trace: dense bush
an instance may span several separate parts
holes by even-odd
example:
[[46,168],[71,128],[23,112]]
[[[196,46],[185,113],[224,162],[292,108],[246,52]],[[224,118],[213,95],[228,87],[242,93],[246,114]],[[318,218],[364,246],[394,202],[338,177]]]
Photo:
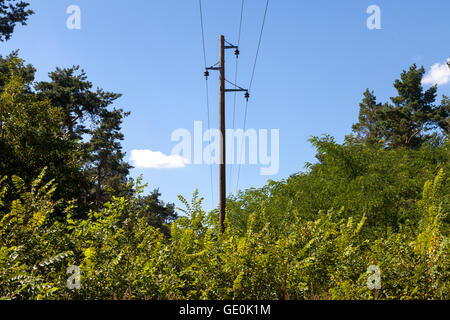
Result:
[[[217,209],[206,213],[202,208],[202,200],[196,192],[191,203],[180,197],[185,206],[184,215],[179,218],[173,205],[162,203],[158,189],[146,196],[139,180],[134,186],[121,144],[124,137],[121,131],[122,121],[129,114],[114,105],[121,94],[95,89],[80,67],[58,68],[49,74],[49,81],[34,83],[35,67],[28,65],[14,52],[5,58],[0,55],[0,299],[450,299],[450,281],[449,236],[450,187],[447,175],[450,170],[449,128],[450,100],[446,95],[437,103],[437,85],[425,90],[421,84],[426,70],[414,64],[393,83],[398,95],[383,103],[378,102],[374,92],[367,89],[361,104],[358,122],[353,127],[354,136],[348,136],[342,146],[329,136],[310,139],[317,150],[317,164],[307,164],[306,171],[279,182],[271,181],[263,188],[246,190],[227,200],[226,232],[220,232]],[[0,43],[10,38],[17,24],[25,24],[32,12],[25,1],[0,0]],[[371,289],[375,269],[381,272],[380,288]]]
[[[184,215],[171,224],[169,238],[150,225],[146,216],[141,213],[139,195],[144,188],[137,183],[134,194],[123,197],[113,197],[101,210],[91,211],[86,219],[72,218],[73,203],[59,203],[51,200],[56,187],[53,182],[43,185],[44,171],[28,189],[19,177],[11,178],[20,197],[11,203],[9,212],[0,218],[0,297],[18,299],[374,299],[448,299],[450,290],[449,238],[447,217],[449,210],[448,143],[433,147],[429,145],[415,151],[373,149],[350,140],[340,146],[328,137],[312,140],[319,152],[320,163],[310,166],[309,172],[293,176],[286,181],[272,182],[262,189],[245,191],[229,201],[226,233],[219,233],[216,210],[208,213],[202,209],[202,200],[196,192],[191,203],[181,198],[186,207]],[[81,289],[67,289],[67,268],[72,265],[80,266],[81,274]],[[367,288],[370,264],[381,268],[381,289],[373,291]],[[55,206],[63,206],[67,215],[64,219],[52,216]],[[4,186],[1,196],[7,192]]]

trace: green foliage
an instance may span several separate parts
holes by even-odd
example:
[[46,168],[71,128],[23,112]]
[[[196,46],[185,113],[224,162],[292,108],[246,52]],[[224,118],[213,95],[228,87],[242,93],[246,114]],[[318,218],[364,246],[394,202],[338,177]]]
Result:
[[14,74],[22,80],[25,87],[31,90],[30,88],[34,79],[35,74],[36,70],[31,64],[25,65],[24,61],[18,57],[18,51],[15,51],[10,54],[4,58],[0,54],[0,92],[3,90],[5,83],[9,82],[9,78]]
[[[449,183],[444,170],[440,169],[432,180],[426,181],[422,191],[410,209],[417,214],[418,224],[401,226],[400,231],[390,231],[375,238],[369,236],[375,227],[368,224],[367,212],[358,217],[348,215],[345,208],[321,211],[312,217],[305,216],[292,201],[287,207],[290,217],[285,224],[276,216],[270,198],[260,207],[251,204],[247,216],[229,215],[226,232],[221,234],[216,212],[207,213],[202,208],[202,200],[196,191],[191,202],[179,198],[185,205],[184,215],[171,224],[171,237],[167,238],[140,214],[142,186],[139,181],[134,188],[136,193],[122,197],[114,197],[99,210],[90,212],[87,219],[74,219],[71,215],[74,206],[66,204],[67,220],[57,221],[51,218],[56,203],[51,199],[55,189],[52,182],[42,185],[44,172],[33,183],[29,192],[24,181],[16,177],[12,179],[21,196],[12,203],[12,209],[0,219],[0,297],[22,299],[321,299],[448,299],[450,269],[448,224],[445,220],[449,206]],[[67,268],[71,265],[78,265],[81,271],[81,289],[66,289]],[[367,288],[368,268],[376,264],[381,270],[381,289],[374,292]],[[251,190],[253,199],[258,199],[258,190]],[[248,194],[240,194],[246,200]]]
[[[378,104],[373,92],[365,91],[358,124],[353,127],[357,137],[348,136],[342,146],[329,136],[310,138],[317,151],[317,164],[307,164],[305,172],[296,174],[283,181],[270,181],[263,188],[245,190],[227,200],[226,232],[220,232],[217,209],[206,213],[197,190],[190,202],[181,197],[183,215],[178,217],[172,204],[162,203],[158,190],[144,196],[140,179],[134,184],[128,177],[129,165],[123,160],[121,124],[127,114],[121,109],[107,110],[121,95],[100,90],[93,91],[85,73],[77,67],[56,70],[50,74],[51,81],[33,85],[35,69],[12,54],[0,62],[0,299],[450,299],[449,220],[450,202],[448,121],[449,99],[444,97],[440,106],[435,105],[436,87],[424,91],[421,85],[424,69],[413,66],[394,85],[398,92],[390,104]],[[0,41],[8,39],[16,23],[24,22],[31,12],[25,10],[27,3],[0,0]],[[381,289],[373,291],[367,287],[370,265],[381,269]],[[75,266],[81,270],[80,289],[69,286],[71,274],[67,272]]]
[[147,223],[151,225],[160,229],[166,236],[170,236],[170,230],[168,226],[170,224],[177,219],[178,215],[175,210],[174,204],[167,204],[160,200],[161,194],[157,188],[151,193],[144,196],[139,196],[137,202],[137,212],[140,216],[145,218]]
[[[16,175],[21,177],[29,184],[41,171],[44,167],[48,167],[47,176],[66,187],[57,190],[57,196],[69,200],[78,197],[79,191],[83,184],[83,175],[81,171],[80,151],[75,142],[65,139],[61,132],[60,127],[65,115],[59,108],[55,107],[47,100],[40,100],[32,93],[22,77],[23,73],[23,61],[13,56],[8,62],[10,73],[3,75],[5,80],[3,89],[0,93],[0,174],[9,176]],[[11,189],[9,198],[13,199],[15,190]]]
[[383,106],[381,103],[377,103],[376,98],[373,91],[371,93],[368,88],[364,93],[364,97],[362,102],[360,105],[359,122],[353,125],[353,131],[357,134],[357,138],[361,141],[364,141],[368,143],[376,143],[383,139],[383,135],[382,128],[380,128],[380,124],[378,120],[378,113]]
[[99,124],[95,129],[88,131],[92,137],[86,144],[87,172],[95,182],[95,201],[97,207],[101,207],[108,199],[105,191],[106,187],[110,188],[110,194],[119,195],[126,191],[125,187],[128,181],[129,170],[131,167],[128,163],[124,161],[125,154],[122,150],[121,141],[125,138],[121,132],[121,125],[124,117],[128,116],[130,113],[124,113],[122,109],[110,111],[106,110],[102,112]]
[[437,133],[436,129],[441,129],[444,134],[448,134],[449,126],[448,121],[449,113],[448,102],[444,96],[443,105],[435,105],[436,98],[437,86],[434,86],[424,92],[421,82],[425,72],[424,67],[418,68],[415,64],[407,71],[403,71],[400,78],[395,81],[394,86],[398,93],[396,97],[391,98],[392,104],[388,103],[382,104],[376,102],[376,98],[373,92],[365,91],[363,101],[360,106],[360,111],[359,122],[353,126],[353,130],[357,133],[358,137],[361,141],[372,143],[377,142],[381,142],[392,148],[401,147],[414,148],[418,148],[425,142],[430,141]]
[[[77,203],[76,215],[85,217],[90,208],[99,208],[113,195],[120,196],[129,192],[128,177],[130,166],[124,159],[125,154],[122,150],[121,143],[123,136],[121,129],[123,118],[130,114],[120,109],[107,110],[111,103],[121,95],[98,90],[94,92],[91,84],[82,70],[78,75],[78,68],[66,69],[58,69],[50,74],[52,82],[33,83],[35,70],[31,65],[26,65],[18,56],[17,51],[5,58],[0,58],[0,175],[12,176],[17,174],[29,183],[39,174],[43,167],[47,167],[47,177],[65,188],[57,188],[56,196],[69,201],[75,199]],[[11,201],[15,195],[8,195]],[[61,210],[57,210],[60,217],[62,214]],[[86,126],[90,120],[89,130]]]
[[27,8],[30,4],[23,1],[11,0],[0,0],[0,42],[6,41],[10,39],[13,32],[17,24],[26,25],[27,18],[35,12]]
[[65,135],[74,138],[80,138],[83,134],[87,133],[85,125],[81,121],[88,117],[93,121],[98,120],[105,111],[108,106],[121,96],[121,94],[111,93],[98,88],[96,91],[92,91],[93,84],[87,80],[87,76],[84,70],[80,70],[79,66],[73,66],[75,67],[63,69],[59,68],[49,74],[50,82],[41,82],[35,85],[41,99],[49,99],[54,106],[61,108],[65,115],[65,120],[64,125],[66,130]]
[[163,249],[163,235],[150,225],[146,224],[144,218],[140,218],[135,214],[136,204],[134,199],[117,198],[113,197],[111,201],[105,205],[104,209],[98,212],[91,212],[87,220],[82,221],[74,225],[74,236],[77,240],[76,248],[79,258],[79,265],[82,271],[82,289],[75,293],[77,297],[85,299],[112,299],[116,296],[137,299],[158,298],[158,284],[160,280],[158,276],[158,270],[160,263],[158,256]]
[[[51,199],[56,189],[52,181],[42,185],[45,169],[32,184],[29,191],[25,183],[21,178],[14,176],[12,180],[15,188],[21,197],[12,202],[10,211],[0,217],[0,298],[17,299],[48,299],[54,297],[60,287],[63,275],[58,272],[65,259],[71,255],[64,233],[65,230],[61,224],[56,222],[52,223],[51,219],[56,203]],[[0,196],[4,196],[6,186]]]
[[361,219],[364,214],[367,220],[364,232],[367,237],[375,238],[408,226],[413,227],[419,223],[419,214],[415,203],[420,197],[424,183],[433,178],[442,166],[448,172],[450,151],[448,141],[437,147],[427,144],[416,150],[410,150],[403,148],[388,150],[371,145],[366,145],[353,138],[349,137],[343,145],[339,145],[329,135],[321,138],[312,138],[312,142],[318,151],[317,156],[319,163],[307,166],[310,172],[296,174],[284,181],[272,182],[259,190],[251,189],[228,201],[228,217],[233,220],[234,226],[244,231],[246,227],[246,217],[254,212],[264,212],[271,223],[271,228],[282,230],[293,221],[293,212],[301,212],[301,218],[306,221],[315,219],[319,210],[327,211],[331,208],[345,208],[343,216]]

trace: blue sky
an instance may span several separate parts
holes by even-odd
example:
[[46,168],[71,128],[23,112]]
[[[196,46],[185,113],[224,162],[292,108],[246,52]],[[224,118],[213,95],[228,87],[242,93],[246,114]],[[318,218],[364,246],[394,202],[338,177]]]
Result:
[[[279,180],[303,169],[304,163],[314,161],[314,150],[307,141],[310,135],[332,134],[340,143],[357,120],[360,101],[365,88],[373,89],[380,101],[385,101],[395,94],[392,84],[402,71],[415,62],[429,69],[433,64],[445,62],[450,53],[448,40],[450,7],[449,0],[369,0],[325,1],[271,0],[248,110],[247,128],[280,129],[280,170],[276,176],[260,176],[260,166],[243,165],[239,188],[260,187],[269,179]],[[123,146],[128,155],[135,149],[149,149],[169,155],[175,143],[170,140],[172,131],[181,127],[192,131],[195,119],[206,122],[205,91],[198,0],[135,0],[131,1],[107,0],[31,0],[31,5],[36,14],[32,16],[27,27],[19,27],[9,42],[1,43],[0,55],[20,48],[20,56],[37,68],[37,80],[47,80],[47,73],[58,67],[82,66],[95,86],[124,94],[116,105],[132,112],[125,122],[123,128],[125,139]],[[179,203],[176,198],[179,193],[189,199],[197,187],[209,210],[217,201],[218,171],[214,166],[214,200],[210,190],[210,168],[205,165],[189,165],[179,169],[132,169],[133,178],[142,174],[150,189],[159,188],[165,201]],[[241,0],[203,0],[208,65],[218,61],[218,37],[222,32],[230,42],[237,42]],[[266,0],[246,0],[241,40],[238,84],[246,87],[249,82]],[[210,80],[211,124],[218,127],[218,75],[212,74]],[[381,8],[382,30],[370,30],[366,27],[367,7],[373,4]],[[66,29],[68,5],[78,5],[81,9],[81,30]],[[245,103],[242,97],[238,96],[236,108],[236,124],[242,128]],[[234,57],[231,51],[227,57],[229,79],[234,80]],[[228,95],[227,122],[232,123],[233,95]],[[450,95],[450,84],[441,84],[438,93]],[[234,168],[230,190],[236,191],[236,168]]]

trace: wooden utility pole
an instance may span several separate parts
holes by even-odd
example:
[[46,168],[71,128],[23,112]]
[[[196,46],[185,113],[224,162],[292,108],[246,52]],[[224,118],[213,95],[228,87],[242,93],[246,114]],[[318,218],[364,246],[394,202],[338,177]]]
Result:
[[236,49],[235,52],[237,58],[239,54],[239,50],[237,46],[232,45],[226,41],[224,36],[220,34],[220,54],[219,67],[212,67],[206,68],[205,77],[208,78],[209,74],[208,70],[219,70],[220,88],[219,105],[220,133],[221,131],[219,157],[220,161],[219,183],[220,190],[219,191],[219,222],[222,233],[225,231],[226,200],[226,129],[225,116],[226,112],[225,103],[225,92],[231,92],[244,91],[246,92],[245,96],[247,100],[249,96],[248,90],[242,88],[230,82],[236,88],[232,89],[226,89],[226,83],[227,82],[225,75],[225,49]]
[[226,196],[226,137],[225,114],[225,47],[225,38],[222,34],[220,37],[220,61],[219,65],[220,79],[220,95],[219,102],[220,106],[219,110],[220,128],[221,135],[220,152],[220,168],[219,181],[220,185],[219,198],[219,221],[222,232],[226,231],[225,230],[225,224]]

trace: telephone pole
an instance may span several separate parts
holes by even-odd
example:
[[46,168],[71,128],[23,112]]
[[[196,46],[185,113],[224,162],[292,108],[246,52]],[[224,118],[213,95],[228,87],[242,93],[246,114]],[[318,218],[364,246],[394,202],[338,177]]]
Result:
[[[235,49],[236,59],[239,55],[239,48],[226,41],[224,36],[220,34],[220,54],[219,67],[211,66],[213,67],[206,68],[205,77],[208,78],[209,74],[208,70],[218,70],[219,72],[220,87],[219,104],[219,117],[221,137],[220,138],[220,148],[219,157],[220,161],[219,166],[220,167],[219,174],[219,222],[222,233],[225,231],[226,199],[226,127],[225,116],[226,112],[225,103],[225,93],[229,92],[246,91],[245,97],[248,101],[249,95],[248,90],[240,87],[226,80],[225,71],[225,49]],[[226,89],[226,82],[228,82],[234,86],[234,89]]]
[[226,203],[226,143],[225,110],[225,43],[225,39],[222,34],[220,37],[220,81],[219,116],[221,137],[219,157],[220,159],[220,168],[219,181],[220,185],[219,196],[219,223],[221,227],[222,232],[226,231],[224,223],[225,219]]

